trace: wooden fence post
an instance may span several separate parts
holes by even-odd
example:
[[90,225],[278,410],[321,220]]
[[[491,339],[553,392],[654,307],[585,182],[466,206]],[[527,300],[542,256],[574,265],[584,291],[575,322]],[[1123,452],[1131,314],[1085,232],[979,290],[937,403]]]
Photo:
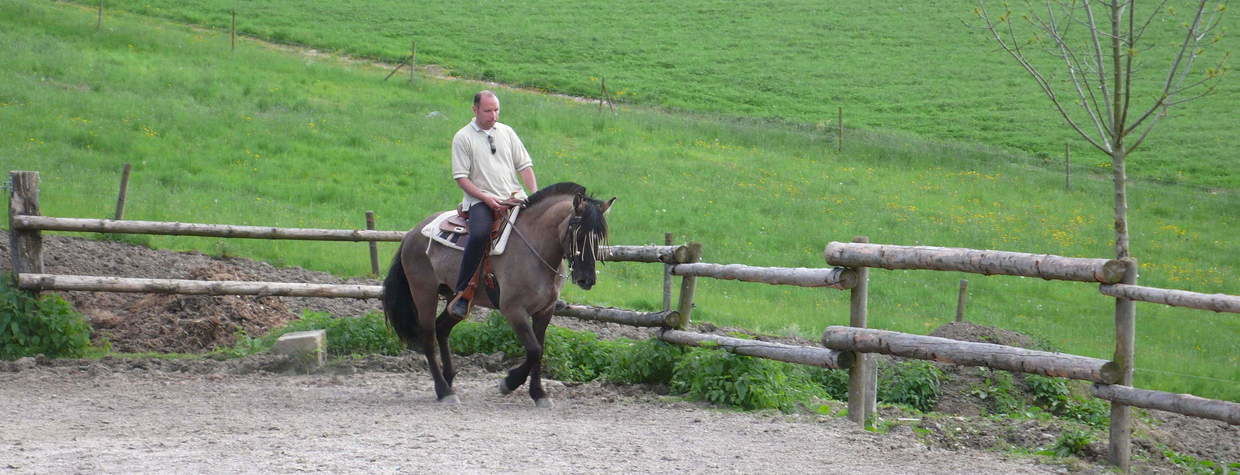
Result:
[[[1135,352],[1135,301],[1125,298],[1116,298],[1115,311],[1115,351],[1113,362],[1120,375],[1119,385],[1132,386],[1133,365]],[[1131,410],[1129,406],[1112,401],[1109,434],[1110,459],[1113,465],[1126,472],[1130,470],[1131,448]],[[1120,260],[1126,264],[1122,283],[1131,285],[1137,282],[1138,264],[1135,258],[1125,257]]]
[[[678,310],[681,316],[680,324],[677,328],[685,328],[690,321],[696,282],[696,277],[692,276],[683,276]],[[688,244],[688,253],[686,261],[692,263],[701,261],[702,247],[700,243],[694,242]]]
[[[872,394],[875,390],[876,379],[871,355],[864,353],[858,353],[853,365],[849,370],[848,410],[850,420],[864,426],[869,418],[873,413],[876,394]],[[854,269],[857,273],[857,285],[851,289],[850,302],[850,327],[867,328],[868,294],[868,268],[860,267]],[[870,242],[867,236],[856,236],[852,242]]]
[[959,289],[955,321],[960,322],[964,321],[966,301],[967,301],[967,293],[968,283],[967,279],[961,279],[959,285]]
[[410,82],[411,84],[415,82],[416,60],[416,40],[411,40],[411,52],[409,64],[410,68]]
[[231,24],[230,39],[231,51],[235,51],[236,43],[236,12],[234,8],[231,12]]
[[104,13],[104,0],[99,0],[97,25],[96,27],[97,31],[101,29],[102,21]]
[[114,217],[115,220],[122,220],[124,215],[124,208],[126,203],[127,193],[127,188],[131,171],[131,163],[125,163],[123,167]]
[[[377,244],[375,241],[369,241],[369,250],[372,274],[379,275],[380,268],[379,267]],[[366,211],[365,216],[367,230],[375,230],[375,224],[374,211]]]
[[1068,144],[1065,144],[1065,190],[1070,190],[1070,148]]
[[837,124],[837,152],[842,153],[843,136],[842,113],[842,106],[838,107]]
[[[672,277],[671,270],[672,264],[668,263],[664,263],[663,290],[663,310],[667,311],[671,310],[672,287]],[[674,237],[672,233],[665,233],[665,245],[672,245]]]
[[39,173],[32,171],[10,171],[10,193],[9,222],[10,238],[9,247],[13,273],[44,273],[44,266],[42,254],[42,238],[40,230],[20,230],[14,224],[15,217],[19,215],[39,215]]

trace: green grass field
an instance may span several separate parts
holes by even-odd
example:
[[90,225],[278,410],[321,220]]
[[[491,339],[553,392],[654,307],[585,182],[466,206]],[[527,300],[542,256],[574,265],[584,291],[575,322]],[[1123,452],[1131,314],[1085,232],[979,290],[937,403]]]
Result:
[[[813,0],[658,2],[551,0],[463,5],[457,2],[408,2],[393,0],[350,0],[329,2],[137,0],[117,7],[226,30],[236,8],[239,31],[265,38],[395,62],[409,54],[410,42],[416,39],[419,62],[436,64],[454,75],[586,96],[598,96],[602,77],[620,101],[684,110],[776,119],[830,126],[842,106],[847,127],[908,132],[931,140],[988,144],[1021,153],[1061,169],[1065,144],[1071,144],[1075,164],[1084,169],[1108,166],[1108,160],[1070,132],[1028,75],[978,28],[974,2],[906,1],[893,0],[824,3]],[[1234,190],[1239,187],[1235,104],[1240,104],[1240,81],[1228,78],[1214,96],[1175,109],[1130,161],[1132,178],[1180,182]],[[1184,36],[1177,25],[1187,20],[1187,1],[1176,0],[1167,4],[1177,13],[1160,15],[1147,32],[1145,50],[1138,55],[1138,91],[1147,91],[1167,75],[1170,47]],[[1227,51],[1240,52],[1240,38],[1231,34],[1205,50],[1192,77],[1202,77]],[[1044,70],[1054,78],[1063,78],[1057,67]]]
[[[380,229],[404,229],[431,212],[453,206],[460,194],[447,176],[448,143],[453,132],[469,120],[468,100],[479,83],[427,79],[381,81],[387,71],[322,55],[279,52],[245,40],[230,54],[227,35],[126,14],[112,14],[97,33],[92,10],[44,2],[0,3],[0,152],[3,168],[41,171],[43,214],[70,217],[111,217],[121,164],[134,163],[126,217],[133,219],[302,227],[361,228],[365,210],[376,210]],[[613,244],[661,243],[664,231],[705,245],[706,262],[821,267],[823,246],[867,234],[874,242],[984,248],[1087,257],[1111,256],[1110,181],[1074,173],[1073,189],[1065,191],[1061,174],[992,146],[964,144],[890,132],[854,131],[841,155],[825,130],[753,119],[704,117],[627,108],[616,117],[568,99],[500,88],[506,122],[518,129],[536,160],[541,183],[576,180],[603,197],[620,196],[611,219]],[[1033,334],[1063,351],[1109,359],[1112,346],[1112,301],[1087,284],[931,272],[873,271],[869,317],[873,327],[924,334],[953,318],[957,280],[970,278],[970,320]],[[1238,199],[1233,192],[1208,192],[1192,186],[1137,182],[1131,186],[1133,252],[1142,262],[1141,284],[1239,295]],[[1234,316],[1140,304],[1136,385],[1240,401],[1240,324]],[[847,293],[701,279],[694,318],[766,331],[816,335],[826,325],[847,323]],[[351,275],[369,272],[365,244],[150,237],[156,247],[235,255]],[[614,263],[602,267],[599,285],[591,292],[569,289],[566,300],[643,309],[660,305],[660,271],[655,265]],[[384,244],[385,260],[395,249]]]

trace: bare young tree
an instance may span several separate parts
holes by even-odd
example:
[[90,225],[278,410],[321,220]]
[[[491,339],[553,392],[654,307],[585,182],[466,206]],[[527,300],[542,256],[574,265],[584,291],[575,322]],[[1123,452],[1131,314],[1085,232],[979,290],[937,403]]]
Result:
[[[1212,93],[1225,68],[1226,54],[1214,66],[1194,76],[1193,71],[1206,46],[1220,40],[1215,33],[1228,1],[1195,0],[1180,11],[1167,0],[1162,0],[1138,21],[1136,0],[1025,0],[1025,11],[1017,19],[1006,1],[1001,14],[995,16],[982,0],[974,11],[982,21],[982,28],[1029,73],[1068,125],[1091,145],[1110,156],[1114,183],[1114,221],[1116,258],[1130,256],[1127,208],[1125,158],[1140,147],[1152,129],[1177,106]],[[1151,26],[1184,30],[1173,48],[1141,40]],[[1166,70],[1157,70],[1145,78],[1139,77],[1155,61],[1166,60]]]

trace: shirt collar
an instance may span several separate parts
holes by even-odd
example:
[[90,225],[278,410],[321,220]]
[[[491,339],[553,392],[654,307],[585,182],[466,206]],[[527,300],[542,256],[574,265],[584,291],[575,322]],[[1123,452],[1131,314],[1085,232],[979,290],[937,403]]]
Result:
[[479,127],[476,122],[476,119],[471,119],[470,126],[477,132],[489,135],[495,130],[496,126],[492,126],[491,130],[485,130]]

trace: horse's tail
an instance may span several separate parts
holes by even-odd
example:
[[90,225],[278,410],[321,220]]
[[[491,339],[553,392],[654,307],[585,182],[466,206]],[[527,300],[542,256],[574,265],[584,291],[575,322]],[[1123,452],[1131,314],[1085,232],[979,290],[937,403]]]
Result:
[[413,303],[408,281],[403,268],[401,257],[402,252],[398,249],[383,284],[383,309],[388,323],[393,329],[401,341],[411,348],[419,346],[419,331],[417,310]]

